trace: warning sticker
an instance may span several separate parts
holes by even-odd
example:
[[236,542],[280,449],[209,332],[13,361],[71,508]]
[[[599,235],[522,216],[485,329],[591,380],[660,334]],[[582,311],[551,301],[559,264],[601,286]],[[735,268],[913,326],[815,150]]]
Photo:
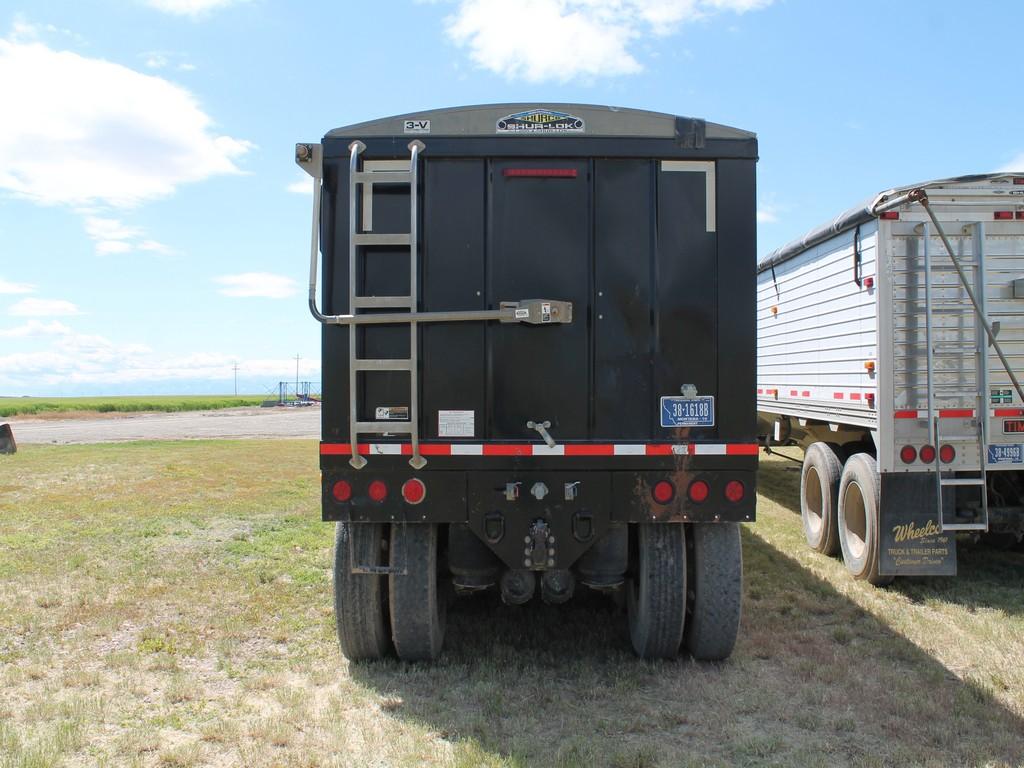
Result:
[[475,437],[475,412],[471,410],[439,410],[438,415],[438,437]]
[[398,406],[396,407],[377,407],[375,410],[375,418],[378,420],[409,420],[409,410],[407,406]]
[[576,116],[559,111],[539,109],[534,109],[512,114],[498,120],[496,124],[497,133],[541,132],[560,133],[583,133],[585,129],[584,121]]

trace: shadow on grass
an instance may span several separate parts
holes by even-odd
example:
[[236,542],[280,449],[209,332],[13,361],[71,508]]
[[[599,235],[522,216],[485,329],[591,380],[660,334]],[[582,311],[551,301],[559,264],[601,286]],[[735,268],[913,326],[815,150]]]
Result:
[[[1003,611],[1011,615],[1024,615],[1024,551],[1001,550],[962,536],[958,539],[958,575],[954,577],[900,577],[888,589],[898,591],[914,602],[919,603],[935,600],[951,603],[972,609],[990,608]],[[784,461],[761,460],[758,474],[758,493],[794,514],[794,525],[799,526],[799,498],[800,480],[799,465]]]
[[350,667],[353,679],[393,701],[387,714],[423,725],[456,745],[458,754],[499,757],[514,765],[604,765],[627,766],[706,764],[846,765],[1015,764],[1024,759],[1024,722],[980,687],[958,680],[941,664],[771,545],[744,530],[747,587],[740,641],[733,657],[723,664],[639,661],[630,654],[624,616],[608,600],[586,593],[560,609],[537,603],[519,608],[503,607],[494,595],[458,601],[450,612],[445,654],[435,665],[409,665],[393,660]]

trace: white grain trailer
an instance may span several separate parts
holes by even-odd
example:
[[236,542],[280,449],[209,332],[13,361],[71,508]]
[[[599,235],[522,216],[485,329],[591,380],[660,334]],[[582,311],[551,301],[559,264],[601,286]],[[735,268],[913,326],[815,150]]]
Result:
[[808,545],[822,553],[841,553],[853,577],[882,585],[898,575],[955,575],[957,533],[982,534],[1009,544],[1024,538],[1024,395],[1018,381],[1024,370],[1024,175],[996,174],[961,177],[890,190],[764,257],[758,267],[757,316],[757,397],[760,440],[766,445],[798,445],[805,450],[801,479],[801,514]]

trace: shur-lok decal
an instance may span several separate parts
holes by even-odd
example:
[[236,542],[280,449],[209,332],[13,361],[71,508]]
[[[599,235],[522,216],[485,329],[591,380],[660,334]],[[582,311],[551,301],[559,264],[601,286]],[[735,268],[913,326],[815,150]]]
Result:
[[497,133],[549,132],[554,133],[584,133],[585,125],[582,119],[567,113],[551,110],[534,109],[512,114],[498,120],[496,124]]

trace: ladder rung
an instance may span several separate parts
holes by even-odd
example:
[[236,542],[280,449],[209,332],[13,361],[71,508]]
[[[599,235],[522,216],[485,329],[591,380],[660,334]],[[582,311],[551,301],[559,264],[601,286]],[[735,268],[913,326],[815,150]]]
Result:
[[946,486],[982,486],[986,484],[985,478],[940,478],[941,485]]
[[410,245],[410,236],[408,233],[404,234],[379,234],[363,233],[354,235],[354,241],[356,245],[402,245],[406,246]]
[[398,309],[403,308],[408,309],[412,308],[412,297],[408,296],[357,296],[353,298],[353,308],[389,308]]
[[355,370],[368,371],[410,371],[412,368],[412,361],[408,359],[355,359],[352,361]]
[[383,421],[381,422],[356,422],[355,427],[355,433],[374,433],[381,434],[386,433],[407,434],[412,432],[412,425],[410,421]]
[[411,183],[411,175],[409,171],[362,171],[355,174],[355,183],[393,184],[402,183],[407,184]]
[[957,523],[955,524],[943,524],[941,527],[943,531],[965,531],[976,530],[985,531],[989,529],[987,523]]

